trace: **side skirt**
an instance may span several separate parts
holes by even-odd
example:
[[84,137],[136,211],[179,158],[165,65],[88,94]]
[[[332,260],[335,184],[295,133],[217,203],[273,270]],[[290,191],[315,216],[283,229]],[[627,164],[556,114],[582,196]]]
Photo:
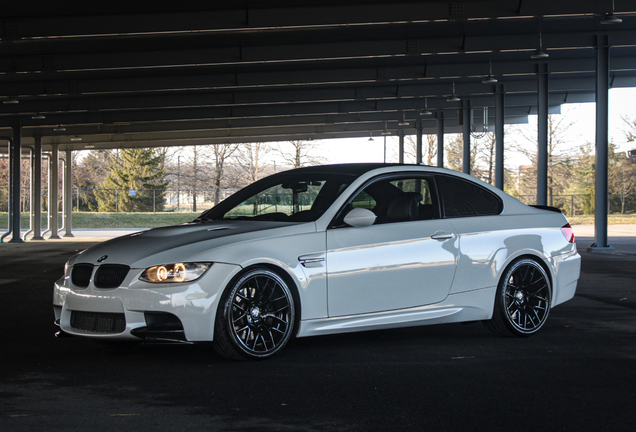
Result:
[[492,316],[496,287],[493,287],[450,295],[442,302],[435,304],[406,309],[348,316],[324,318],[301,321],[297,337],[303,337],[352,332],[438,324],[483,320],[490,319]]

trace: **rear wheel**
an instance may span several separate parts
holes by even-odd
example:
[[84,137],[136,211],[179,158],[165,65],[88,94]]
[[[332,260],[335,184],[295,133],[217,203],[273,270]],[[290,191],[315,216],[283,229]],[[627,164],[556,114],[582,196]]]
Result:
[[532,259],[522,259],[513,263],[506,269],[499,284],[495,300],[492,320],[484,321],[485,326],[495,333],[506,336],[528,336],[538,331],[546,321],[550,310],[551,300],[551,286],[547,273],[539,263]]
[[221,300],[215,324],[214,347],[223,356],[231,359],[242,360],[262,359],[272,356],[284,347],[292,335],[295,321],[295,306],[291,290],[285,281],[277,273],[265,268],[254,268],[243,274],[228,287]]

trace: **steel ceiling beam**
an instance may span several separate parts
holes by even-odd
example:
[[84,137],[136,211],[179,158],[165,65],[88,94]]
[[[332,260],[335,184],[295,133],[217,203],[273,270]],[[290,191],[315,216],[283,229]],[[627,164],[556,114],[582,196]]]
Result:
[[[37,37],[77,37],[133,34],[137,35],[172,34],[207,31],[224,32],[247,31],[257,29],[295,29],[299,27],[348,26],[367,24],[381,24],[389,22],[416,21],[465,20],[491,18],[517,18],[521,16],[536,16],[594,14],[600,16],[610,11],[610,5],[593,0],[537,0],[522,2],[512,2],[505,0],[452,2],[455,7],[450,7],[449,1],[400,1],[396,2],[370,1],[348,1],[338,2],[298,0],[291,4],[285,1],[251,2],[244,0],[235,0],[231,2],[205,2],[205,6],[191,5],[192,10],[184,10],[179,3],[153,5],[153,12],[148,12],[147,5],[136,5],[132,2],[111,2],[107,4],[39,4],[37,10],[22,7],[19,3],[6,4],[2,12],[13,27],[12,37],[32,38]],[[632,5],[629,0],[616,0],[615,12],[632,11]]]
[[[506,123],[536,112],[537,63],[528,56],[537,47],[539,27],[550,56],[547,62],[550,78],[549,106],[555,107],[562,103],[593,100],[595,68],[595,36],[604,34],[612,48],[610,87],[634,85],[636,74],[636,8],[632,2],[617,0],[615,10],[623,20],[622,25],[603,26],[599,19],[610,7],[591,0],[542,0],[511,3],[505,0],[452,2],[446,1],[374,1],[274,0],[256,3],[238,0],[233,2],[208,2],[192,11],[179,4],[156,5],[150,13],[128,1],[119,6],[88,3],[81,5],[45,5],[39,10],[28,10],[23,3],[8,4],[3,10],[0,49],[0,101],[19,100],[19,104],[0,104],[0,129],[20,121],[24,137],[40,133],[68,140],[69,134],[95,134],[97,139],[112,129],[150,139],[156,133],[179,140],[199,140],[210,130],[216,140],[222,129],[232,129],[229,139],[270,140],[277,136],[306,136],[365,135],[384,121],[391,121],[402,111],[417,113],[426,97],[431,108],[444,111],[446,119],[454,119],[456,106],[445,101],[454,82],[459,96],[470,101],[472,107],[494,106],[494,86],[480,83],[491,68],[506,90]],[[51,131],[58,123],[66,125],[66,132]],[[44,114],[45,119],[32,119],[35,113]]]

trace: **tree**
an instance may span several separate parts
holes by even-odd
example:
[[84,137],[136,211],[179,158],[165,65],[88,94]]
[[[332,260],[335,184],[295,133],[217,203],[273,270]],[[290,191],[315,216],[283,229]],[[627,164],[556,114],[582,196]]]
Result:
[[594,145],[588,142],[579,147],[575,157],[575,162],[572,169],[573,176],[568,192],[582,196],[582,200],[579,202],[582,208],[583,214],[593,214],[595,210],[595,162]]
[[[164,192],[168,184],[165,180],[165,153],[162,149],[133,148],[120,150],[117,154],[112,155],[109,162],[110,172],[100,187],[108,190],[96,191],[96,195],[99,211],[109,211],[138,212],[158,210],[163,210]],[[147,191],[151,189],[156,191]]]
[[473,144],[476,152],[475,165],[477,165],[470,170],[476,171],[473,175],[494,186],[495,178],[496,141],[496,134],[493,132],[487,132],[484,136],[479,139],[476,139]]
[[241,144],[237,152],[236,157],[240,170],[243,175],[241,177],[244,183],[252,183],[263,177],[266,173],[269,174],[268,166],[264,164],[264,161],[270,153],[272,149],[267,143],[250,143],[246,144]]
[[238,144],[218,144],[212,146],[213,151],[214,165],[213,189],[214,191],[214,205],[218,204],[220,201],[220,194],[224,173],[225,165],[227,161],[234,153],[238,148]]
[[621,205],[621,214],[625,214],[625,207],[628,198],[636,194],[636,161],[630,159],[622,152],[615,152],[615,146],[610,146],[609,188],[611,193],[615,194],[619,198]]
[[[444,157],[445,161],[445,167],[457,171],[463,171],[463,136],[460,134],[454,134],[449,136],[445,149]],[[473,145],[471,147],[471,160],[470,164],[472,173],[474,174],[472,168],[476,166],[477,150],[477,146]]]
[[636,118],[632,118],[627,116],[620,116],[625,124],[623,131],[628,142],[632,142],[636,141]]
[[[437,135],[423,135],[422,162],[430,166],[434,165],[433,161],[437,154]],[[405,163],[417,163],[417,144],[416,137],[410,135],[405,137],[404,144],[404,159]],[[400,156],[396,154],[393,155],[396,159]]]
[[[568,138],[568,131],[577,123],[571,120],[571,116],[565,114],[548,116],[548,141],[547,145],[548,161],[548,202],[552,206],[554,195],[561,194],[569,187],[572,177],[573,155],[576,149],[570,145]],[[532,167],[526,170],[520,181],[520,193],[524,193],[536,195],[537,163],[537,147],[538,139],[535,133],[517,129],[526,142],[522,144],[517,143],[512,147],[528,158],[532,163]],[[529,142],[532,146],[528,147]]]
[[325,158],[311,154],[319,145],[317,141],[289,141],[289,145],[291,146],[291,150],[287,151],[283,150],[279,145],[279,151],[285,162],[293,168],[298,168],[306,166],[318,165],[325,162]]
[[93,190],[98,187],[103,183],[109,172],[109,162],[112,152],[111,150],[91,150],[87,152],[72,152],[73,157],[72,161],[73,165],[73,182],[79,196],[79,202],[80,208],[87,209],[91,211],[97,211],[98,207],[98,203]]
[[203,146],[199,145],[195,145],[187,148],[181,148],[180,153],[185,153],[183,167],[179,160],[179,156],[177,156],[177,188],[189,190],[192,198],[192,212],[197,212],[197,199],[199,191],[206,190],[211,180],[209,162],[212,157],[213,150],[210,145]]

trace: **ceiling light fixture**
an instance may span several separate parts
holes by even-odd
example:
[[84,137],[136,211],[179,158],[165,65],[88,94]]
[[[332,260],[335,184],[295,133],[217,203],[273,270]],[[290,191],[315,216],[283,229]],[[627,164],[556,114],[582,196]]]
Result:
[[405,113],[406,112],[402,111],[402,120],[397,124],[400,126],[408,126],[410,123],[406,121],[405,117]]
[[74,136],[73,138],[72,136],[70,140],[73,141],[81,141],[82,139],[82,138],[78,136]]
[[387,122],[384,122],[384,131],[381,132],[381,135],[386,136],[386,135],[390,135],[391,134],[387,129]]
[[432,115],[432,112],[428,109],[427,102],[427,98],[425,98],[425,108],[419,112],[423,116],[428,116]]
[[41,120],[46,118],[43,114],[39,113],[36,113],[33,117],[32,115],[32,119],[37,120]]
[[614,13],[614,0],[612,0],[612,8],[611,13],[609,13],[605,14],[603,19],[601,20],[601,24],[615,24],[622,23],[622,19],[615,16]]
[[534,59],[543,59],[549,57],[549,54],[544,51],[543,52],[542,38],[541,21],[539,24],[539,49],[538,49],[532,53],[531,58]]
[[455,91],[455,84],[454,81],[452,85],[453,87],[452,95],[451,96],[447,98],[447,102],[456,102],[460,101],[460,98],[456,96]]
[[368,141],[374,141],[372,134],[372,131],[370,131],[370,139],[369,137]]
[[10,97],[10,98],[3,100],[3,104],[18,104],[19,102],[18,100]]
[[490,63],[489,74],[489,75],[483,79],[482,83],[487,84],[492,84],[497,82],[498,81],[494,76],[492,73],[492,62],[490,59],[489,65]]
[[53,131],[58,132],[66,131],[66,128],[64,127],[65,126],[59,125],[53,129]]

